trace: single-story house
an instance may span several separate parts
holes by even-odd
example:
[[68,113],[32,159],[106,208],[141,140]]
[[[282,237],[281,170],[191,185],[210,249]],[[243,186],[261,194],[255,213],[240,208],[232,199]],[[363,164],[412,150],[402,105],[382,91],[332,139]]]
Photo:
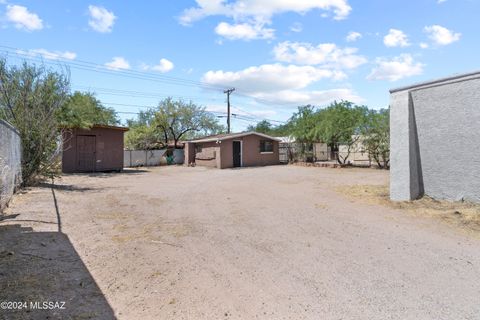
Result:
[[95,125],[89,129],[74,128],[72,129],[63,129],[62,172],[66,173],[89,172],[116,171],[122,171],[124,162],[124,132],[128,131],[128,128],[113,126],[99,125]]
[[185,142],[185,164],[190,165],[196,165],[220,168],[221,169],[226,168],[256,166],[274,165],[280,163],[279,158],[279,145],[280,139],[269,136],[265,134],[254,132],[244,132],[242,133],[223,134],[210,136]]

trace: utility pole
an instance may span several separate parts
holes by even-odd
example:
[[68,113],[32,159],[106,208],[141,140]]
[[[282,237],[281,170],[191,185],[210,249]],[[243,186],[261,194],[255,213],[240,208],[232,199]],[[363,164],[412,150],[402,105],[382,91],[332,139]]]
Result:
[[227,133],[230,133],[231,131],[231,125],[230,108],[230,96],[233,91],[235,91],[235,88],[231,88],[223,91],[225,92],[223,93],[227,94]]

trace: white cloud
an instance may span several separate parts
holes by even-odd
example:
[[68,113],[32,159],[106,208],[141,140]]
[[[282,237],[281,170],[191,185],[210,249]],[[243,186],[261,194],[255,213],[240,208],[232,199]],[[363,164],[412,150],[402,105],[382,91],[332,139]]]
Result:
[[429,48],[429,47],[428,43],[423,42],[419,44],[420,48],[425,49]]
[[424,32],[428,34],[429,37],[433,42],[434,43],[438,45],[448,45],[459,40],[461,36],[461,33],[457,33],[439,25],[431,25],[433,26],[428,26],[424,28]]
[[144,64],[140,67],[144,70],[151,70],[158,71],[162,73],[166,73],[174,69],[174,65],[173,62],[169,61],[168,59],[162,58],[159,63],[160,64],[152,66]]
[[90,20],[88,22],[91,28],[98,32],[105,33],[111,32],[115,21],[117,18],[112,11],[109,11],[103,7],[93,5],[89,5],[88,9],[89,9]]
[[437,0],[437,3],[440,4],[445,2],[448,0]]
[[364,99],[354,93],[351,89],[342,88],[340,89],[335,89],[320,91],[303,91],[285,90],[272,93],[257,93],[252,96],[263,101],[267,101],[273,104],[288,104],[297,106],[309,104],[316,105],[325,105],[334,101],[345,100],[356,103],[360,103],[364,101]]
[[354,42],[362,38],[362,34],[358,32],[352,31],[350,32],[349,32],[346,38],[346,41],[349,42]]
[[309,43],[304,43],[290,42],[286,41],[276,45],[273,51],[276,60],[283,62],[294,63],[308,65],[321,65],[328,68],[345,69],[353,69],[367,62],[366,58],[355,53],[359,50],[355,48],[340,48],[332,43],[326,43],[315,46]]
[[378,58],[376,60],[376,66],[368,76],[367,79],[370,80],[381,80],[396,81],[404,78],[422,74],[423,70],[424,64],[414,61],[413,57],[409,54],[403,54],[399,56],[392,59]]
[[[232,108],[232,113],[239,115],[250,116],[253,114],[259,117],[269,117],[277,115],[277,111],[271,109],[267,109],[257,110],[251,108],[253,107],[242,105],[242,110],[234,106],[230,107]],[[206,110],[210,112],[219,112],[224,113],[226,109],[224,104],[220,105],[216,104],[210,104],[206,105]],[[243,107],[244,108],[249,111],[243,111]]]
[[250,67],[240,71],[235,72],[215,71],[209,71],[205,73],[202,80],[206,83],[212,85],[219,85],[227,87],[231,86],[240,88],[245,92],[275,92],[279,90],[296,89],[302,89],[314,82],[323,79],[331,79],[338,80],[346,78],[343,72],[318,68],[311,66],[300,66],[290,65],[286,66],[279,64],[266,64],[264,65]]
[[153,67],[153,71],[154,70],[164,73],[171,71],[174,67],[174,64],[170,61],[164,58],[162,58],[159,64]]
[[192,74],[194,71],[194,69],[192,68],[187,68],[189,69],[184,69],[183,71],[188,74]]
[[247,112],[240,110],[235,107],[232,108],[234,109],[236,114],[244,115],[248,115],[247,116],[252,114],[261,117],[269,117],[277,115],[277,111],[273,110],[264,110],[266,109],[260,110],[250,110]]
[[264,24],[258,23],[252,25],[248,23],[231,24],[224,22],[220,22],[215,29],[216,33],[221,36],[231,40],[242,40],[265,39],[270,39],[274,37],[274,29],[266,28],[265,29]]
[[7,5],[6,15],[6,19],[14,24],[15,28],[30,31],[40,30],[43,29],[43,22],[38,15],[29,11],[26,7],[18,5]]
[[253,19],[258,22],[263,21],[263,22],[270,21],[273,15],[288,12],[294,12],[302,14],[315,9],[325,10],[334,13],[334,18],[339,20],[347,17],[351,10],[348,0],[284,0],[280,1],[268,0],[239,0],[228,2],[224,0],[196,0],[197,6],[185,10],[180,18],[180,23],[187,25],[206,17],[216,15],[220,15],[230,17],[236,20],[240,20]]
[[384,37],[384,42],[385,46],[390,47],[406,47],[410,45],[407,35],[402,31],[397,29],[390,29],[388,34]]
[[105,65],[108,69],[115,70],[130,69],[130,65],[128,61],[125,58],[121,57],[114,57],[111,62],[105,63]]
[[297,22],[296,22],[290,26],[290,31],[297,33],[303,31],[303,25],[301,23]]
[[60,52],[62,51],[51,51],[44,49],[33,49],[28,51],[18,50],[17,52],[22,55],[35,56],[40,56],[46,59],[53,60],[73,60],[77,57],[76,53],[68,51]]
[[306,103],[321,104],[335,100],[348,99],[356,102],[362,100],[348,89],[341,89],[322,91],[316,91],[308,90],[307,87],[316,82],[325,79],[340,80],[345,78],[345,74],[340,71],[335,71],[309,66],[304,66],[273,64],[262,65],[250,67],[236,72],[216,71],[210,71],[204,74],[202,81],[207,84],[212,85],[230,87],[235,87],[241,92],[247,94],[260,102],[266,101],[276,104],[290,104],[294,105]]

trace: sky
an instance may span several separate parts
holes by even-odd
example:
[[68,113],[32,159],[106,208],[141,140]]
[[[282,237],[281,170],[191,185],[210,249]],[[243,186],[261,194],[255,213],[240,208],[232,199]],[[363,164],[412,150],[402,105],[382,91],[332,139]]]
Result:
[[226,121],[226,89],[235,88],[231,96],[233,131],[241,131],[251,124],[266,118],[276,125],[286,121],[299,106],[309,104],[323,107],[335,100],[347,100],[376,109],[389,107],[389,89],[442,77],[479,70],[480,34],[480,0],[260,0],[94,1],[28,1],[0,0],[0,52],[12,65],[26,61],[70,73],[72,90],[94,92],[104,105],[116,109],[123,122],[141,110],[156,106],[159,101],[169,96],[202,105],[215,114],[222,123]]

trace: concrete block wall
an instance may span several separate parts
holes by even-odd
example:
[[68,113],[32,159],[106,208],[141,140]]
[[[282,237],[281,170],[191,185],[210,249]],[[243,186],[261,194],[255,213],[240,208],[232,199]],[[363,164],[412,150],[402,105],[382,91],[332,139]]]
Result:
[[161,165],[162,158],[167,150],[124,150],[124,167],[150,166],[157,166]]
[[15,191],[19,186],[21,182],[21,141],[20,136],[16,129],[8,123],[0,119],[0,212],[5,208]]
[[[165,156],[166,150],[124,150],[124,167],[152,166],[159,166],[167,163]],[[183,149],[176,149],[173,151],[174,161],[177,164],[183,164],[185,158]]]
[[424,83],[391,91],[390,111],[391,139],[391,167],[390,192],[392,200],[411,200],[426,195],[439,199],[480,202],[480,72],[476,72]]

